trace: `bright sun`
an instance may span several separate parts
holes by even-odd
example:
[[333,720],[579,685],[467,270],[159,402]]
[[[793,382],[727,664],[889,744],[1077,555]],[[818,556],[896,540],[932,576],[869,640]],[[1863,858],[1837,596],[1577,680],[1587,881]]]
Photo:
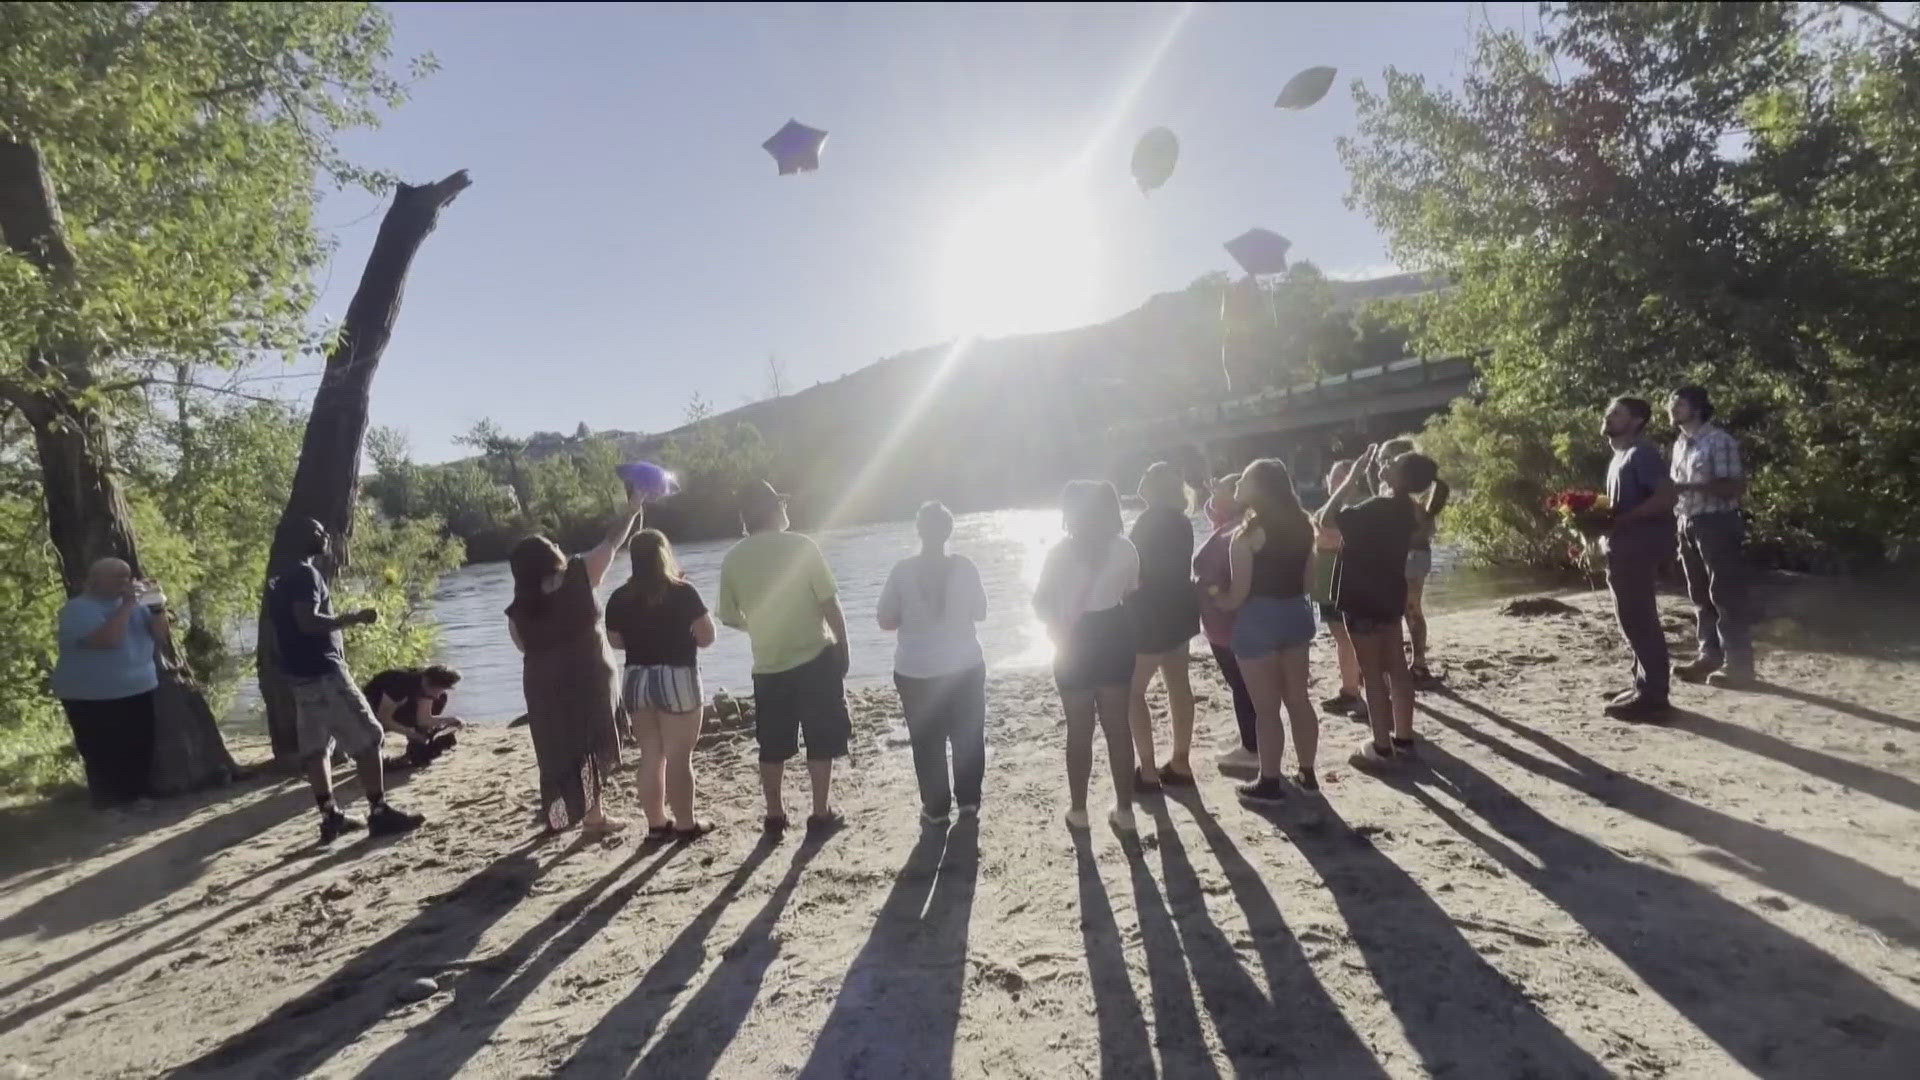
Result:
[[1000,191],[975,204],[954,222],[943,249],[939,284],[940,310],[948,333],[989,336],[1068,328],[1091,321],[1100,260],[1093,210],[1084,192],[1068,182],[1058,180]]

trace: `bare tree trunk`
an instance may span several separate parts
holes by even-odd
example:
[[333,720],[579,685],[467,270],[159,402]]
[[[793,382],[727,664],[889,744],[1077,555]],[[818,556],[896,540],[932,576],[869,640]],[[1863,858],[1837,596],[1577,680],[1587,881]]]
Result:
[[[406,276],[418,248],[435,226],[439,211],[471,184],[465,170],[423,187],[401,184],[381,226],[311,408],[294,480],[270,550],[268,580],[305,553],[290,549],[283,538],[289,524],[305,520],[319,521],[339,542],[327,571],[330,579],[348,564],[353,511],[358,496],[361,452],[368,421],[370,385],[399,311]],[[273,750],[284,761],[298,752],[291,694],[279,667],[277,642],[267,612],[263,588],[257,643],[258,678]]]
[[[87,346],[72,341],[38,341],[26,364],[27,380],[0,385],[0,394],[15,404],[34,432],[50,539],[60,560],[64,588],[69,597],[82,590],[89,566],[102,557],[120,557],[142,574],[130,512],[113,470],[110,424],[86,396],[94,384],[93,355]],[[36,144],[0,136],[0,238],[59,288],[76,288],[76,264],[52,182]],[[206,700],[187,672],[164,677],[162,691],[156,698],[156,751],[152,783],[157,794],[175,793],[229,780],[236,771]],[[168,643],[162,660],[171,667],[176,659]]]

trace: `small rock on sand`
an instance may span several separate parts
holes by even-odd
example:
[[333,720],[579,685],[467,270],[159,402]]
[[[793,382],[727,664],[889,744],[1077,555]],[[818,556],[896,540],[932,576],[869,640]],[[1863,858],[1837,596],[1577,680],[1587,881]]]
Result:
[[395,998],[404,1003],[416,1003],[430,998],[441,989],[436,979],[424,977],[404,981],[395,988]]
[[1532,617],[1577,615],[1579,610],[1565,602],[1549,597],[1537,596],[1519,598],[1508,602],[1500,608],[1500,614],[1511,617]]

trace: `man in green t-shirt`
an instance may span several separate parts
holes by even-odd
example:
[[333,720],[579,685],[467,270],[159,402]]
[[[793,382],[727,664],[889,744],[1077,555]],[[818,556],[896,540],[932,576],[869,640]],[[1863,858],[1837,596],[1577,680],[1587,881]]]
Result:
[[848,753],[851,723],[844,697],[844,679],[849,666],[846,628],[833,576],[818,546],[806,536],[790,532],[785,497],[762,480],[740,490],[738,497],[743,524],[749,534],[725,555],[715,613],[723,624],[750,634],[761,779],[767,803],[766,827],[775,831],[788,825],[781,794],[784,763],[796,754],[803,734],[814,806],[807,825],[811,831],[831,830],[844,822],[829,800],[832,760]]

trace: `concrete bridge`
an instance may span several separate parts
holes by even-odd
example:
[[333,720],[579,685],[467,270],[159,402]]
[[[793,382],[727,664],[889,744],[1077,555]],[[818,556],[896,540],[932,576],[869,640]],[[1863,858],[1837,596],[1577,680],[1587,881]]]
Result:
[[1275,456],[1287,461],[1302,488],[1315,488],[1331,461],[1358,453],[1366,444],[1417,430],[1426,419],[1472,393],[1476,372],[1471,358],[1420,358],[1416,357],[1283,388],[1271,388],[1247,397],[1189,408],[1168,416],[1114,425],[1107,430],[1108,451],[1116,472],[1125,475],[1156,459],[1193,463],[1196,454],[1216,476],[1259,456]]

